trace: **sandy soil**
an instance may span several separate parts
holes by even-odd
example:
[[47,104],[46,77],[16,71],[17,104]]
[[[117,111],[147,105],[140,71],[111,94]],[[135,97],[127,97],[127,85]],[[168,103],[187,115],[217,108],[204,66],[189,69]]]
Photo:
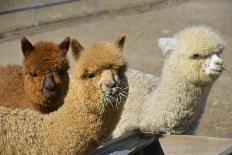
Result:
[[[13,36],[10,40],[0,40],[0,66],[4,66],[7,64],[21,64],[22,60],[22,56],[20,48],[20,38],[23,36],[27,36],[33,43],[39,40],[50,40],[58,43],[68,36],[72,38],[76,38],[85,46],[86,46],[95,41],[101,40],[112,41],[120,34],[123,33],[129,34],[127,40],[124,50],[124,54],[128,61],[130,67],[135,68],[154,75],[158,75],[162,66],[163,60],[160,49],[158,49],[156,40],[161,37],[171,36],[175,33],[187,26],[201,24],[210,26],[218,30],[224,37],[227,42],[227,46],[225,51],[222,56],[224,60],[227,69],[218,80],[215,84],[208,99],[206,108],[197,131],[197,135],[213,136],[218,137],[232,137],[232,86],[232,63],[231,59],[232,39],[232,0],[190,0],[177,5],[167,5],[160,7],[152,7],[144,6],[144,8],[131,11],[124,11],[124,13],[105,14],[94,17],[89,17],[81,20],[77,18],[72,20],[26,30],[7,35]],[[72,61],[71,55],[69,60]]]

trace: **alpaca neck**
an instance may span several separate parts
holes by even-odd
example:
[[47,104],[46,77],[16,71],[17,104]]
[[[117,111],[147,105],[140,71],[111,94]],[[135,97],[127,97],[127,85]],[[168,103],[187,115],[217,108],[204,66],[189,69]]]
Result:
[[167,124],[168,124],[169,128],[176,129],[180,131],[179,127],[185,126],[184,130],[190,126],[196,125],[202,113],[203,113],[208,94],[211,88],[212,84],[202,85],[196,85],[190,82],[186,79],[182,77],[177,74],[170,74],[171,72],[169,69],[168,72],[166,70],[162,75],[161,80],[155,91],[153,93],[154,99],[156,104],[156,108],[161,112],[157,115],[160,115],[156,118],[159,119]]
[[[64,104],[57,112],[51,113],[48,122],[48,128],[51,129],[51,139],[55,144],[55,141],[63,141],[63,144],[70,144],[65,149],[69,150],[75,149],[74,152],[78,150],[86,150],[81,148],[85,147],[89,149],[85,149],[88,150],[92,147],[97,147],[102,141],[102,140],[108,138],[105,136],[109,136],[116,124],[119,118],[118,118],[121,111],[115,108],[114,109],[110,108],[106,108],[101,116],[99,116],[99,112],[94,112],[88,108],[86,103],[80,99],[78,91],[78,85],[76,81],[71,81],[69,90]],[[80,141],[85,141],[87,146],[79,146]],[[89,154],[85,152],[84,154]],[[95,104],[97,104],[97,100]]]

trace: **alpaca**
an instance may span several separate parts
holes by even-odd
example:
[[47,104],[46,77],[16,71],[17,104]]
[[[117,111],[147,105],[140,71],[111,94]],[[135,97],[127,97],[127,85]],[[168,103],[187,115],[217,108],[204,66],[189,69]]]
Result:
[[44,115],[34,111],[17,109],[13,110],[2,107],[0,107],[0,148],[1,154],[73,154],[84,155],[89,154],[101,144],[103,140],[110,136],[118,121],[125,101],[128,93],[128,87],[127,80],[125,75],[126,65],[125,61],[122,55],[122,50],[125,39],[124,35],[113,43],[104,43],[102,42],[96,43],[85,49],[81,45],[78,41],[74,39],[71,44],[76,61],[70,77],[70,86],[63,105],[56,111],[45,115]]
[[26,108],[35,110],[39,111],[43,113],[48,113],[57,110],[63,103],[64,98],[67,93],[69,83],[69,79],[68,72],[69,64],[66,55],[69,48],[70,40],[68,37],[58,45],[51,42],[37,42],[34,46],[24,37],[21,41],[21,45],[24,58],[23,66],[13,65],[8,66],[0,68],[0,105],[5,107],[14,109],[19,108]]
[[[113,133],[113,137],[116,137],[128,132],[135,130],[140,130],[143,132],[175,134],[191,133],[196,126],[204,110],[207,98],[208,95],[212,86],[216,80],[221,74],[223,69],[223,62],[219,55],[224,51],[224,42],[216,32],[210,28],[203,26],[195,26],[186,29],[177,34],[172,38],[163,38],[158,40],[160,46],[163,52],[166,57],[158,85],[154,84],[154,90],[145,94],[139,94],[140,90],[147,89],[146,83],[152,80],[147,78],[135,82],[140,83],[139,91],[137,90],[138,94],[129,94],[128,99],[124,107],[123,113],[118,125]],[[138,96],[135,100],[129,96]],[[130,89],[137,89],[130,86]],[[153,80],[157,80],[156,79],[153,75]],[[130,76],[128,79],[130,85]]]

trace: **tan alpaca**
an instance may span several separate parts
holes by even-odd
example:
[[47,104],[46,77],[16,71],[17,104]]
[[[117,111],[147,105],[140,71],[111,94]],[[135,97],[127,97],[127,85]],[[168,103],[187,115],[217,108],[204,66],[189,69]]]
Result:
[[0,107],[0,152],[3,154],[10,154],[14,153],[21,154],[72,154],[85,155],[89,154],[101,144],[103,140],[110,136],[118,121],[128,92],[128,87],[125,74],[126,64],[122,54],[122,48],[125,40],[125,36],[121,36],[115,43],[96,43],[84,50],[77,40],[73,40],[72,43],[73,52],[77,60],[70,79],[70,87],[63,106],[56,111],[46,115],[40,114],[36,112],[28,110],[11,110],[6,108]]
[[69,48],[70,40],[71,39],[67,38],[58,45],[51,42],[38,42],[33,46],[26,38],[22,38],[21,43],[22,50],[24,57],[23,66],[13,65],[5,67],[0,67],[0,105],[5,107],[14,109],[17,108],[28,109],[32,109],[37,110],[41,112],[46,113],[56,110],[63,104],[63,100],[67,93],[69,83],[69,79],[68,72],[69,64],[67,59],[66,54]]
[[[129,94],[128,99],[126,103],[119,123],[113,134],[113,138],[128,132],[139,129],[144,132],[161,133],[174,133],[179,134],[188,132],[188,133],[192,132],[192,128],[196,127],[199,120],[204,109],[209,92],[216,79],[221,75],[223,68],[223,61],[219,56],[223,51],[224,47],[224,43],[218,34],[210,28],[202,26],[194,26],[186,29],[177,34],[172,38],[165,38],[159,39],[159,45],[162,49],[166,57],[158,85],[157,87],[155,82],[152,86],[156,88],[146,94],[144,93],[149,87],[145,84],[152,81],[157,81],[156,77],[150,78],[146,77],[135,82],[140,83],[140,87],[136,88],[136,86],[131,87],[130,82],[132,78],[128,78],[130,89],[138,94]],[[129,96],[138,96],[135,100]],[[140,95],[139,90],[143,90]]]

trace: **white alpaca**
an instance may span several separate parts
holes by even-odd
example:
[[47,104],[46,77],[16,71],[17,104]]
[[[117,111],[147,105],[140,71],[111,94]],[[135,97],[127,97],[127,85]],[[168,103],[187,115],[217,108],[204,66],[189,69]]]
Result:
[[[159,83],[155,90],[147,94],[147,96],[138,94],[139,90],[147,89],[146,85],[143,85],[144,81],[151,80],[146,78],[139,81],[140,86],[136,88],[131,88],[137,86],[130,85],[131,81],[130,77],[128,78],[129,82],[130,90],[138,89],[135,94],[130,94],[134,92],[129,92],[128,99],[124,107],[124,110],[118,125],[113,134],[113,138],[130,131],[137,130],[139,129],[144,132],[161,133],[171,133],[180,134],[185,132],[189,132],[192,128],[190,127],[196,127],[199,119],[204,109],[208,94],[215,80],[221,75],[223,68],[223,62],[219,55],[224,51],[224,42],[215,31],[210,28],[202,26],[197,26],[188,28],[177,34],[172,38],[163,38],[158,40],[160,46],[166,57]],[[139,96],[136,99],[130,98],[132,96]],[[155,77],[152,78],[157,81]]]

